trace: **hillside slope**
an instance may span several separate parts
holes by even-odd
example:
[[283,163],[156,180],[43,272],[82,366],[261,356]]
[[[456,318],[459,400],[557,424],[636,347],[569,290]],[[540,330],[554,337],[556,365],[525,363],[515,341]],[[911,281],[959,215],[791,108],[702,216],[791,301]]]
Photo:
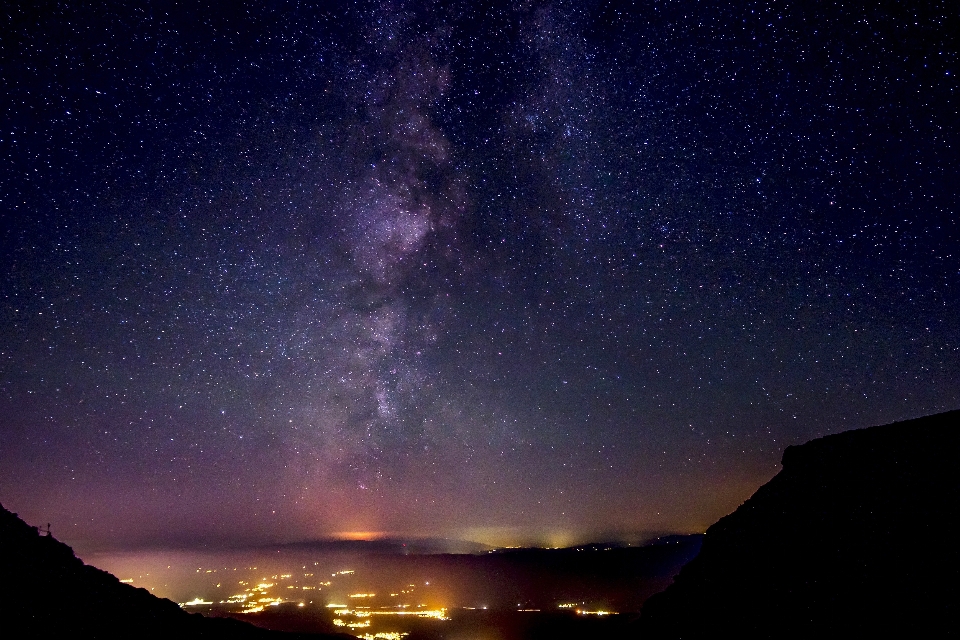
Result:
[[[266,631],[236,620],[207,618],[186,612],[173,602],[153,596],[146,590],[122,583],[113,575],[83,563],[70,547],[26,524],[15,514],[0,506],[0,637],[25,637],[29,635],[101,638],[227,638],[243,640],[325,639],[335,636],[298,636]],[[17,636],[6,636],[13,629]]]
[[960,517],[957,444],[960,433],[960,410],[928,417],[828,436],[784,451],[782,471],[735,511],[709,528],[699,555],[681,570],[671,587],[647,601],[640,623],[642,639],[721,637],[764,638],[857,637],[938,636],[956,623],[957,544],[952,534]]

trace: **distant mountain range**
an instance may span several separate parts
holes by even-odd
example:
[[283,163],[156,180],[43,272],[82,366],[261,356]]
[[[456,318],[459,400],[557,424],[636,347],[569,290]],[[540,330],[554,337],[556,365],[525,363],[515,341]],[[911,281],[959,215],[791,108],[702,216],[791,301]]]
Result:
[[785,449],[782,471],[741,506],[708,529],[700,554],[682,569],[672,585],[645,603],[639,633],[643,640],[718,638],[921,638],[957,636],[958,544],[953,534],[960,519],[960,410],[919,419],[832,435]]
[[[367,539],[321,538],[251,546],[237,546],[235,550],[286,551],[315,551],[323,553],[334,552],[395,555],[420,555],[510,553],[519,550],[539,551],[545,548],[536,546],[522,547],[498,547],[462,539],[421,537],[384,537]],[[658,537],[652,534],[641,539],[641,543],[631,543],[620,540],[591,542],[571,547],[548,549],[556,551],[566,549],[583,550],[603,550],[635,548],[668,544],[676,544],[687,536],[666,534]]]
[[354,639],[347,635],[295,635],[268,631],[233,619],[214,619],[188,613],[171,601],[154,596],[144,589],[121,583],[115,576],[83,563],[70,547],[26,524],[15,514],[0,506],[0,637],[127,638],[225,639],[252,640],[334,640]]
[[385,538],[366,540],[327,538],[266,545],[262,545],[261,549],[333,552],[337,551],[373,554],[472,554],[490,551],[494,548],[480,543],[461,540],[442,538]]

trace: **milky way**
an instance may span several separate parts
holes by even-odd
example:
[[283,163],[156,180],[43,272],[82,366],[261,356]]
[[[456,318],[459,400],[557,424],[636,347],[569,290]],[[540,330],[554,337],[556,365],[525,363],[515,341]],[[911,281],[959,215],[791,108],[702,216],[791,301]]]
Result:
[[322,452],[322,461],[348,465],[362,477],[368,471],[380,478],[384,462],[430,445],[423,424],[435,401],[430,374],[422,364],[422,353],[435,341],[437,329],[423,311],[439,304],[434,290],[416,307],[408,300],[423,261],[444,260],[443,252],[429,250],[438,243],[455,250],[455,236],[466,198],[451,159],[450,143],[430,118],[430,110],[441,100],[449,82],[449,69],[439,65],[432,50],[443,46],[442,39],[413,33],[404,17],[378,11],[366,38],[373,57],[360,74],[359,94],[352,106],[358,115],[357,130],[349,144],[353,162],[343,180],[342,199],[320,214],[332,215],[337,221],[337,247],[347,255],[349,266],[337,284],[340,308],[334,321],[333,341],[322,354],[305,354],[323,363],[321,398],[309,398],[308,447]]
[[0,164],[3,278],[0,347],[0,502],[84,545],[115,545],[288,540],[362,530],[507,542],[552,542],[703,529],[776,472],[783,447],[820,435],[955,408],[960,402],[960,334],[957,187],[958,10],[951,6],[854,10],[751,3],[715,9],[677,3],[383,3],[218,7],[10,9],[3,17]]

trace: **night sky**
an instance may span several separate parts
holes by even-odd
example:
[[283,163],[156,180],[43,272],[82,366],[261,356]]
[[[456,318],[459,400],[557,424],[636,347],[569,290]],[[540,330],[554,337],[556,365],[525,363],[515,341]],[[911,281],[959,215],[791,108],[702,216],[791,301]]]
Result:
[[715,9],[691,2],[399,3],[302,3],[8,3],[0,14],[0,503],[81,548],[247,543],[375,534],[550,544],[703,530],[777,472],[783,448],[822,435],[960,407],[960,94],[960,7],[955,3],[745,3]]

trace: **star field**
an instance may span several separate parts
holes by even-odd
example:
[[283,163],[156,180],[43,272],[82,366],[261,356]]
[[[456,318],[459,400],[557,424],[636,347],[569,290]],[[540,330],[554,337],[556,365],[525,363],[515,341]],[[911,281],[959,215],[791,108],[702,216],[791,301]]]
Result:
[[958,9],[952,5],[840,7],[754,1],[716,9],[688,3],[324,3],[319,8],[291,2],[185,6],[158,1],[144,6],[9,6],[1,18],[0,243],[0,500],[30,521],[53,522],[66,540],[90,546],[287,540],[366,530],[491,541],[550,542],[704,529],[776,473],[783,448],[821,435],[952,409],[960,405],[960,224],[958,220]]

